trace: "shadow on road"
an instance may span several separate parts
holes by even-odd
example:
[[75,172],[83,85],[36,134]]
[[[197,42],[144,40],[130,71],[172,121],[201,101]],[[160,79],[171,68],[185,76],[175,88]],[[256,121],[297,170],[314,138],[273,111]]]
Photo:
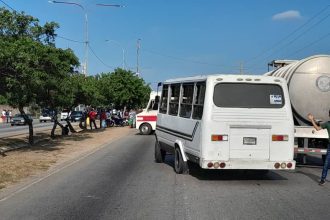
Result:
[[62,149],[66,146],[65,141],[76,141],[79,146],[79,141],[81,141],[92,138],[93,133],[97,133],[104,132],[104,129],[95,129],[93,130],[85,130],[78,133],[73,133],[70,135],[64,136],[60,135],[56,135],[54,139],[50,137],[50,132],[35,132],[34,137],[35,144],[31,147],[28,143],[28,136],[12,137],[0,138],[0,147],[3,146],[12,150],[23,152],[26,151],[54,151]]
[[[214,170],[204,169],[200,168],[198,164],[193,163],[189,163],[189,175],[190,175],[200,180],[208,181],[219,180],[286,180],[288,179],[284,177],[276,172],[271,171],[255,170]],[[165,163],[169,166],[174,167],[174,156],[172,155],[167,154],[165,159]]]

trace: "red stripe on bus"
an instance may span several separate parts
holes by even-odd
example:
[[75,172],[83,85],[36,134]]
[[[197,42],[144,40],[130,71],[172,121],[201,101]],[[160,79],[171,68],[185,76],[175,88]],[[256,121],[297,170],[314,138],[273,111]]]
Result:
[[136,121],[157,121],[157,116],[138,116],[139,119]]

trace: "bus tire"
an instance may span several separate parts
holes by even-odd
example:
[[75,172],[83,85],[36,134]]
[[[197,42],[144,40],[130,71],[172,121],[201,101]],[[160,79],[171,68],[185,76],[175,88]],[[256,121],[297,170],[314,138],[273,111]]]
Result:
[[175,149],[174,156],[174,169],[177,174],[187,174],[188,172],[188,167],[187,162],[184,162],[182,157],[180,149],[178,147]]
[[155,144],[155,162],[158,163],[163,163],[165,159],[166,151],[165,151],[161,149],[158,141],[156,139]]
[[141,125],[139,129],[140,130],[140,134],[144,135],[148,135],[151,134],[152,130],[151,125],[147,123],[145,123]]

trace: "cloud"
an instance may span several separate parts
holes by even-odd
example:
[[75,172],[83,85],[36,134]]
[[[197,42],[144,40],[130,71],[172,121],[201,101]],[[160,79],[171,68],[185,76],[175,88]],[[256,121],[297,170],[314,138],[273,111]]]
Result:
[[302,18],[302,17],[299,11],[294,10],[291,10],[287,11],[273,15],[272,20],[291,20],[298,19]]

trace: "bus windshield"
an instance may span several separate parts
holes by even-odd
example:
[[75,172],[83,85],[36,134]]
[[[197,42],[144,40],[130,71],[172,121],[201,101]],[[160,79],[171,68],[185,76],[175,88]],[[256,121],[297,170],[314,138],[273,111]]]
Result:
[[230,108],[282,108],[284,105],[284,97],[282,88],[278,85],[274,84],[263,84],[241,83],[217,83],[214,88],[213,100],[215,105],[219,107]]

